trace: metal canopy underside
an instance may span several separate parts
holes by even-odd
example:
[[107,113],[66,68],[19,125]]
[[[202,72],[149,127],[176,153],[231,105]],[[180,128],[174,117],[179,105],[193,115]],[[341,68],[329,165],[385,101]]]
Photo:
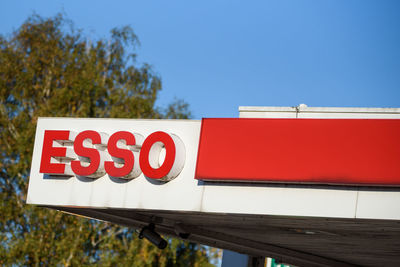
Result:
[[392,220],[349,219],[333,218],[273,216],[267,215],[252,215],[168,211],[149,210],[77,208],[56,206],[46,206],[46,207],[111,222],[138,229],[151,222],[155,223],[157,232],[170,236],[178,237],[178,232],[190,233],[188,240],[203,244],[257,256],[267,256],[275,258],[284,263],[290,263],[299,266],[351,266],[355,265],[368,266],[400,266],[400,221]]

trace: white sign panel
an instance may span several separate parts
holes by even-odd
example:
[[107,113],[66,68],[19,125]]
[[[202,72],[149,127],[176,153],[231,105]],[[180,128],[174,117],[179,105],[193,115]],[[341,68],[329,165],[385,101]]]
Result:
[[144,120],[122,119],[85,119],[63,118],[40,118],[37,127],[28,192],[27,202],[31,204],[94,207],[135,208],[179,210],[200,210],[202,187],[197,186],[198,182],[194,177],[200,129],[200,121],[178,120]]

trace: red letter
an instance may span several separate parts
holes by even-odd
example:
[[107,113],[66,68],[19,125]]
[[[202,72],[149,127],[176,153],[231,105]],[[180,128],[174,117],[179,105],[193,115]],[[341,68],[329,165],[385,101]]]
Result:
[[125,131],[120,131],[113,134],[109,139],[107,147],[109,153],[112,157],[117,158],[116,162],[125,164],[118,169],[113,161],[105,161],[105,169],[108,174],[113,177],[124,177],[131,173],[134,166],[134,156],[133,152],[127,149],[118,148],[116,143],[120,140],[125,140],[126,145],[135,145],[136,143],[135,137],[132,133]]
[[88,167],[83,166],[79,160],[72,161],[71,164],[72,171],[77,175],[82,176],[88,176],[94,174],[98,170],[100,163],[100,155],[98,150],[94,148],[88,148],[83,146],[84,139],[91,139],[92,144],[101,144],[101,137],[99,133],[91,130],[87,130],[80,133],[76,136],[74,143],[74,151],[78,156],[83,157],[89,158],[90,163]]
[[51,163],[51,157],[64,157],[66,154],[66,147],[53,147],[53,141],[58,140],[68,140],[69,136],[69,131],[55,130],[45,130],[44,137],[42,152],[41,162],[40,169],[40,173],[51,174],[64,174],[65,164],[61,163]]
[[[173,166],[175,160],[176,152],[175,144],[171,136],[164,132],[159,131],[153,133],[146,138],[141,149],[140,154],[140,167],[145,176],[149,178],[156,179],[161,179],[167,176]],[[165,159],[160,167],[159,161],[159,157],[161,150],[164,146],[166,150],[166,154]]]

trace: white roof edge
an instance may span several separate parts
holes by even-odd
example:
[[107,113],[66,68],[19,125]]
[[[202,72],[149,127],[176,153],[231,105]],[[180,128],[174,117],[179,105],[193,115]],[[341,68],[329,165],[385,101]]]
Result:
[[296,107],[278,107],[270,106],[266,107],[260,106],[239,106],[239,112],[288,112],[321,113],[385,113],[400,114],[400,108],[376,108],[354,107],[309,107],[303,104]]
[[239,106],[239,112],[278,112],[276,111],[283,112],[296,112],[296,107],[285,107],[263,106]]
[[83,117],[38,117],[38,120],[44,120],[51,119],[49,120],[56,119],[64,119],[79,120],[77,119],[84,120],[121,120],[140,121],[178,121],[197,122],[201,122],[201,119],[158,119],[138,118],[118,118],[112,117],[114,118],[109,117],[103,118]]

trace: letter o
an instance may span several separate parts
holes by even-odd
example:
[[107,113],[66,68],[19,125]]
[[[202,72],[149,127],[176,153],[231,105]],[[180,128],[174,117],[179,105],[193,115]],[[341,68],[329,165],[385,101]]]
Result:
[[[140,153],[139,161],[141,170],[146,177],[163,181],[168,181],[173,179],[180,173],[183,168],[185,160],[185,148],[183,143],[180,138],[175,135],[170,135],[161,131],[157,131],[148,136],[143,143]],[[161,151],[164,147],[166,151],[165,159],[160,167],[159,159]]]

